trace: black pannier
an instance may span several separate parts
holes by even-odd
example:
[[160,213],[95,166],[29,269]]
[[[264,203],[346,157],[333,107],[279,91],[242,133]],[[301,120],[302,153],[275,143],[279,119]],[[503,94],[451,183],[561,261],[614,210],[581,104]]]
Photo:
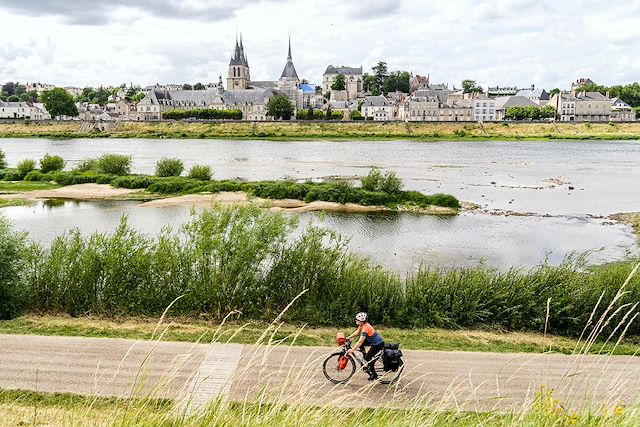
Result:
[[399,344],[385,344],[383,353],[382,358],[383,364],[383,368],[385,372],[393,371],[393,372],[397,371],[401,364],[402,353],[399,349]]

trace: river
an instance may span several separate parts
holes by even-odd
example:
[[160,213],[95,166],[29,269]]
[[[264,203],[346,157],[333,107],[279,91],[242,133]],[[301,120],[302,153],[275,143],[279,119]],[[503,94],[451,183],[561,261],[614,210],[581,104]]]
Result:
[[[485,263],[496,267],[531,266],[547,260],[556,264],[571,252],[592,251],[591,262],[611,261],[639,252],[631,227],[605,219],[614,212],[640,212],[640,141],[481,141],[449,142],[381,141],[325,141],[94,139],[51,140],[27,139],[0,139],[0,145],[11,167],[26,158],[40,159],[45,153],[62,156],[71,168],[77,161],[107,153],[121,153],[132,155],[134,173],[153,173],[156,161],[164,156],[182,159],[187,167],[196,164],[210,164],[216,178],[238,178],[250,180],[279,179],[321,179],[333,176],[362,176],[373,166],[396,172],[405,181],[405,188],[430,193],[443,192],[480,205],[481,209],[446,218],[406,214],[382,214],[370,215],[304,214],[301,219],[331,228],[351,238],[350,247],[387,267],[402,271],[415,270],[421,263],[447,267]],[[188,218],[189,208],[142,208],[131,202],[67,202],[60,204],[39,204],[1,209],[19,228],[28,231],[33,238],[46,243],[68,227],[78,227],[84,232],[112,230],[123,213],[128,215],[132,225],[153,234],[166,224],[177,226]]]

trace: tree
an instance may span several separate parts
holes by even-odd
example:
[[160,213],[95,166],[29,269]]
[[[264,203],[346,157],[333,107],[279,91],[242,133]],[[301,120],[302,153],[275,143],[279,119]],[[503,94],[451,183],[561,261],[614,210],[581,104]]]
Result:
[[6,93],[7,96],[15,95],[14,94],[16,84],[12,82],[6,82],[2,87],[2,91]]
[[308,119],[306,120],[312,120],[314,116],[314,110],[312,106],[310,105],[308,108],[307,114],[306,118]]
[[54,89],[43,92],[42,97],[45,109],[47,110],[52,117],[67,116],[78,116],[79,114],[73,98],[67,91],[62,88],[54,88]]
[[14,94],[15,95],[10,95],[7,99],[8,102],[16,102],[20,101],[20,97],[19,96]]
[[282,95],[275,95],[269,99],[267,106],[267,114],[277,119],[290,120],[294,113],[294,108],[291,102],[286,96]]
[[337,91],[341,91],[346,89],[346,80],[344,75],[342,74],[338,74],[335,78],[331,86],[331,89]]
[[559,94],[561,90],[559,88],[555,88],[553,89],[548,93],[551,95],[551,96]]
[[371,92],[373,89],[375,85],[375,77],[366,73],[364,73],[363,78],[363,90],[366,92]]
[[32,90],[32,91],[27,92],[20,95],[20,101],[27,102],[37,102],[38,98],[38,95],[36,90]]
[[555,118],[556,114],[556,111],[554,107],[550,105],[545,105],[541,110],[541,118]]
[[205,85],[201,84],[203,83],[197,82],[193,87],[194,90],[203,90],[205,89]]
[[463,93],[479,93],[483,92],[483,88],[481,86],[477,85],[475,80],[466,79],[462,81]]
[[184,85],[183,83],[182,89],[185,90],[193,90],[193,89],[192,85],[191,85],[187,83],[185,83]]
[[409,72],[403,71],[394,71],[389,74],[384,83],[383,92],[386,96],[389,92],[401,91],[400,92],[409,93],[410,76]]
[[[386,62],[379,61],[376,66],[372,67],[374,74],[374,87],[375,91],[378,94],[382,93],[384,85],[385,80],[388,75],[388,70]],[[374,90],[371,91],[374,92]]]

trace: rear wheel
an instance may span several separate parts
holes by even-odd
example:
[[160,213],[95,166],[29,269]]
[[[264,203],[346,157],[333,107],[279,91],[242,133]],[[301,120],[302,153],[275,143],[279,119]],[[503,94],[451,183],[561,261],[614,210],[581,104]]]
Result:
[[392,384],[396,382],[399,378],[404,368],[403,361],[399,360],[399,365],[396,371],[391,371],[385,372],[382,368],[380,371],[376,370],[379,376],[381,384]]
[[[336,384],[343,384],[349,381],[356,371],[356,365],[355,361],[351,355],[347,355],[342,352],[336,352],[326,358],[323,363],[323,373],[328,380]],[[347,358],[346,364],[341,370],[339,365],[341,356]]]

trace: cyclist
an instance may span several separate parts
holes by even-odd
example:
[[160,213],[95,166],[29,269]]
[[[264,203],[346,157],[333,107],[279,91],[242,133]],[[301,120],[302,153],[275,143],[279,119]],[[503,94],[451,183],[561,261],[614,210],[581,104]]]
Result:
[[[368,321],[368,315],[364,312],[360,312],[354,317],[358,328],[347,338],[350,339],[360,334],[360,338],[353,348],[347,352],[350,354],[360,349],[364,354],[364,360],[367,362],[365,366],[365,372],[368,372],[370,381],[378,379],[378,376],[374,368],[375,360],[369,365],[369,361],[380,351],[384,349],[384,340],[375,330]],[[370,347],[366,354],[361,347],[365,345]]]

